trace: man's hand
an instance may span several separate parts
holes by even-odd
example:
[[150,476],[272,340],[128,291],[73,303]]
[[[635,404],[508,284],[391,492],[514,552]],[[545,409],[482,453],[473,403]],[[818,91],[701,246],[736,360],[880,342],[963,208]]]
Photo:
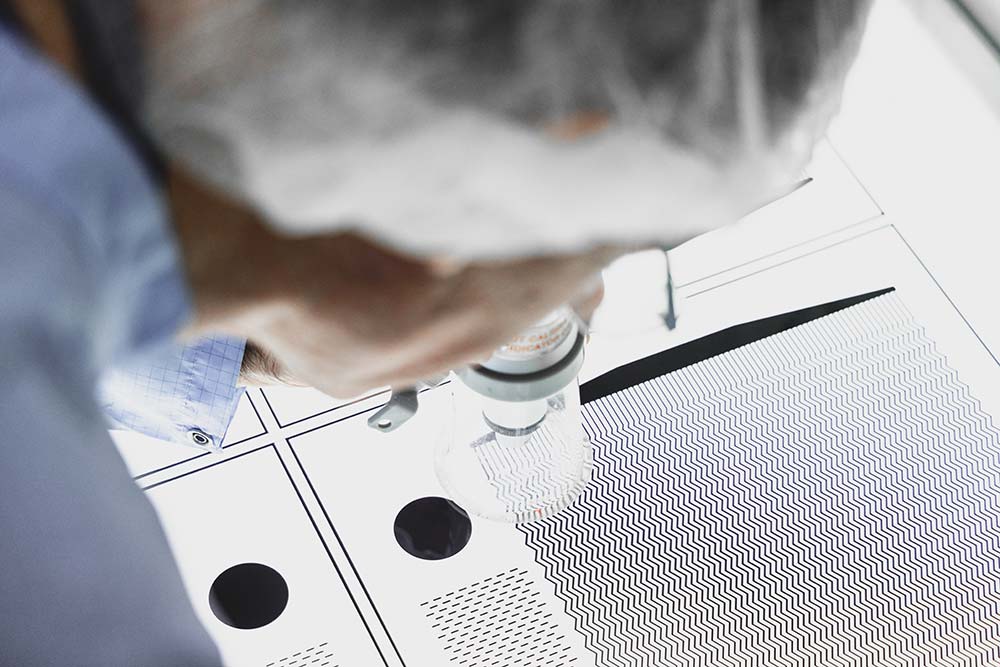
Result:
[[[305,386],[302,382],[291,376],[287,369],[274,356],[252,341],[247,340],[245,347],[240,372],[240,384],[253,387],[276,386]],[[604,285],[602,280],[589,294],[571,304],[574,310],[583,320],[588,322],[604,296]]]
[[250,354],[260,353],[263,374],[308,384],[334,396],[353,396],[375,387],[402,386],[490,355],[493,350],[561,304],[589,297],[597,287],[599,270],[621,252],[604,247],[579,255],[472,264],[459,267],[420,261],[389,251],[356,234],[344,233],[298,238],[277,235],[260,222],[251,212],[175,170],[170,181],[170,198],[195,301],[195,319],[187,333],[194,335],[217,332],[246,337],[256,345]]

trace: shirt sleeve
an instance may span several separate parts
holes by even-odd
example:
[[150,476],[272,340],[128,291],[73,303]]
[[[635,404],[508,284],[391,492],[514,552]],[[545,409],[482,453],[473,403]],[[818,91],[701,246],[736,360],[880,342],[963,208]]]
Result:
[[99,391],[101,406],[112,427],[134,431],[160,439],[207,449],[220,448],[244,389],[238,385],[245,344],[245,339],[222,336],[202,339],[186,346],[174,345],[116,367],[103,375]]
[[125,357],[164,346],[189,314],[189,302],[169,227],[156,192],[127,146],[76,89],[19,42],[0,29],[0,275],[0,373],[6,389],[0,404],[0,536],[0,663],[14,665],[122,665],[214,667],[221,664],[212,640],[198,621],[154,509],[130,477],[107,432],[94,392],[99,370]]

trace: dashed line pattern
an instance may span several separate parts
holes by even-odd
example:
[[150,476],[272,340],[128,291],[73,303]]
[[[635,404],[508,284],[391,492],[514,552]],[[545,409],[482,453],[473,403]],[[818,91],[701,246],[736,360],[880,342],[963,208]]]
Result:
[[571,647],[543,601],[541,591],[525,569],[514,568],[421,604],[431,631],[443,645],[451,665],[506,667],[570,667],[577,662]]
[[334,653],[328,648],[329,642],[322,643],[299,651],[279,660],[267,663],[265,667],[340,667],[334,660]]
[[997,429],[894,292],[585,405],[585,423],[595,449],[594,480],[576,502],[557,516],[519,527],[601,667],[717,665],[1000,665],[1000,440]]

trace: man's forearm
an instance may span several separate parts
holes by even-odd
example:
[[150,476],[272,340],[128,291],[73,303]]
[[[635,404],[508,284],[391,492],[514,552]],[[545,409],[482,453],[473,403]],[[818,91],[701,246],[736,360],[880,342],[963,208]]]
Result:
[[281,275],[295,259],[282,252],[286,240],[269,229],[250,208],[231,199],[227,195],[199,182],[183,168],[170,166],[167,181],[167,199],[193,301],[192,318],[180,333],[182,341],[217,334],[244,337],[274,310],[282,307],[293,290],[290,277]]

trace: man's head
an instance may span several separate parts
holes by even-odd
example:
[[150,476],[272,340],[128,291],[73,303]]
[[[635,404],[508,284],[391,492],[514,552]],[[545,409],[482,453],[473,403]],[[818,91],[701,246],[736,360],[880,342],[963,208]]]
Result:
[[276,223],[302,232],[333,227],[355,227],[409,250],[423,253],[480,256],[575,250],[600,242],[653,242],[669,246],[726,221],[791,178],[830,117],[859,34],[868,0],[427,0],[188,0],[166,3],[145,0],[150,25],[151,91],[147,112],[151,126],[164,148],[206,177],[255,204]]

